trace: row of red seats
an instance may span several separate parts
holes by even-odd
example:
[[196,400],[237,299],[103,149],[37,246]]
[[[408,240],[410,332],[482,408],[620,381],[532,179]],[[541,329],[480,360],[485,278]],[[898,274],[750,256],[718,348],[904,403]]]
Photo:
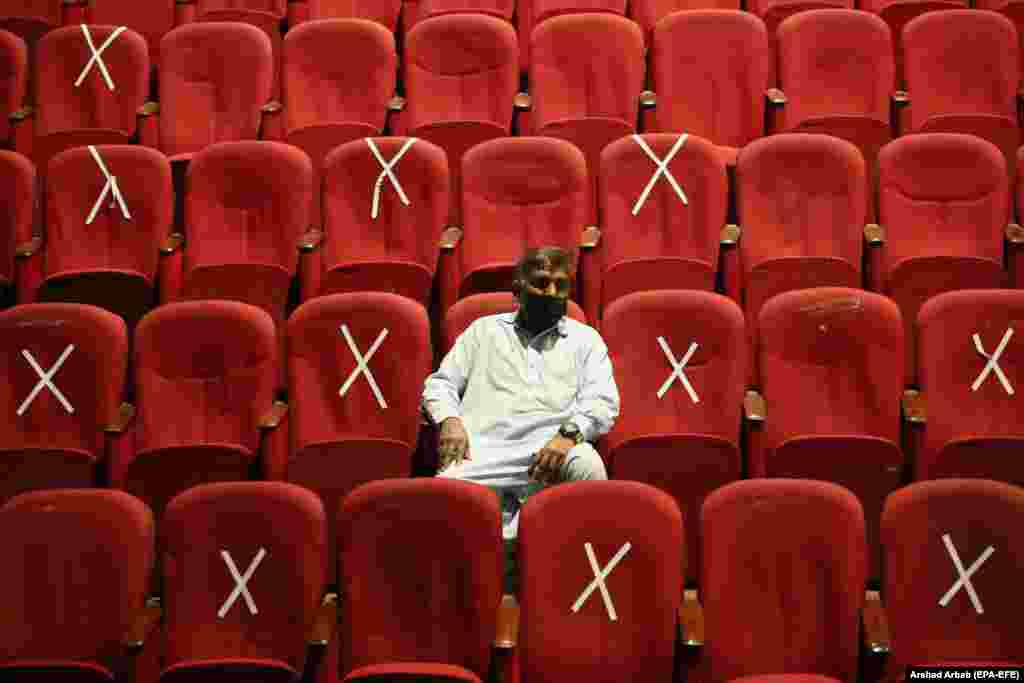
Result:
[[[157,540],[153,513],[143,502],[123,492],[71,489],[23,494],[0,508],[6,558],[0,567],[0,602],[4,604],[0,672],[19,680],[47,675],[47,680],[189,683],[217,680],[475,683],[482,681],[684,681],[767,683],[853,683],[878,679],[857,667],[863,618],[866,645],[890,652],[886,681],[902,681],[908,666],[1021,666],[1024,638],[1014,594],[1024,560],[1024,488],[984,480],[960,479],[913,484],[888,497],[883,517],[887,574],[881,595],[865,591],[864,516],[850,491],[826,482],[786,479],[737,482],[715,492],[700,509],[683,508],[659,490],[634,482],[576,482],[542,491],[523,505],[520,527],[522,586],[518,599],[503,595],[499,501],[487,488],[468,482],[423,479],[366,484],[337,505],[325,507],[309,490],[285,483],[234,483],[199,486],[176,496],[162,516]],[[683,520],[695,517],[703,528],[700,591],[683,590]],[[161,561],[163,599],[145,601],[148,576],[158,556]],[[338,575],[326,570],[328,519],[335,519]],[[338,593],[325,593],[336,576]]]
[[[877,552],[877,522],[885,496],[906,481],[948,477],[980,477],[1024,485],[1020,457],[1022,412],[1015,400],[1022,364],[1017,322],[1024,310],[1024,292],[1017,290],[967,290],[942,294],[925,304],[917,321],[917,364],[907,360],[903,320],[895,303],[880,295],[842,287],[791,291],[771,299],[760,312],[757,347],[748,344],[749,326],[736,303],[711,291],[663,290],[630,294],[612,304],[602,325],[622,399],[622,414],[599,446],[613,477],[654,483],[691,508],[720,486],[742,477],[815,477],[839,482],[859,495],[866,509],[871,552]],[[4,496],[31,489],[110,483],[142,497],[158,509],[181,489],[203,482],[255,478],[295,481],[319,492],[330,505],[362,481],[435,472],[434,435],[420,430],[419,393],[433,362],[426,310],[405,296],[367,292],[321,297],[302,305],[287,322],[283,356],[269,315],[245,303],[200,301],[164,305],[144,317],[132,339],[120,318],[98,308],[75,304],[28,304],[0,313],[0,342],[8,377],[2,388]],[[442,338],[447,346],[477,317],[515,308],[511,294],[484,294],[462,300],[449,311]],[[919,389],[904,391],[904,373],[911,366],[918,371]],[[757,391],[747,391],[748,368],[753,361]],[[287,377],[288,403],[279,400],[282,370]]]

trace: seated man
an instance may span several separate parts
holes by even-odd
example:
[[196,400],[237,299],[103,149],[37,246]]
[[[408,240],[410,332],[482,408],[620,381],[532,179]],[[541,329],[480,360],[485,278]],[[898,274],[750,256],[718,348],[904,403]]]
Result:
[[[520,303],[517,312],[482,317],[471,324],[460,336],[435,373],[426,379],[422,407],[434,424],[439,426],[439,476],[469,480],[491,487],[501,496],[507,556],[511,563],[519,509],[528,496],[545,486],[563,481],[608,478],[602,460],[590,442],[609,431],[619,412],[619,398],[606,345],[596,330],[565,316],[573,267],[572,254],[556,246],[528,250],[519,263],[513,289]],[[515,591],[515,572],[510,566],[506,590]]]

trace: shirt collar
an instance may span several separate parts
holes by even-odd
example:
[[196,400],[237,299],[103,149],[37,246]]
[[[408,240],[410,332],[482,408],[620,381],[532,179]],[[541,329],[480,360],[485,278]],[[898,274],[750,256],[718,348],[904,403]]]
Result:
[[[561,337],[567,337],[568,333],[566,320],[568,316],[564,314],[558,321],[554,327],[544,331],[536,336],[541,336],[549,333],[553,330],[557,332]],[[518,309],[517,310],[500,315],[499,320],[504,323],[518,327],[516,324]]]

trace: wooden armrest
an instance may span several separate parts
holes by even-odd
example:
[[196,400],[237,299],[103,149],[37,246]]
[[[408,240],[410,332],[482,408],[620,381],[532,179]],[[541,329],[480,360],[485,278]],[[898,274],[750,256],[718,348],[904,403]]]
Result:
[[389,101],[387,105],[387,111],[398,112],[403,111],[406,105],[406,98],[395,94]]
[[178,250],[184,245],[185,239],[184,234],[175,232],[168,235],[160,246],[159,250],[161,254],[166,256],[172,254]]
[[580,246],[585,249],[595,248],[599,243],[602,235],[600,228],[596,226],[589,226],[583,230],[581,238]]
[[906,105],[910,103],[910,97],[908,91],[899,90],[892,93],[892,103],[900,105]]
[[744,414],[747,420],[753,422],[764,422],[766,419],[766,404],[764,398],[756,391],[752,390],[748,390],[745,395],[743,404]]
[[440,249],[447,251],[453,250],[457,246],[463,235],[463,230],[457,226],[448,226],[442,233],[439,243]]
[[123,402],[120,407],[116,421],[112,424],[105,427],[104,432],[111,434],[120,434],[125,432],[135,417],[136,411],[135,406],[130,403]]
[[883,244],[885,239],[884,229],[881,225],[874,223],[869,223],[864,226],[863,232],[866,243],[871,246],[879,246]]
[[159,597],[148,598],[144,607],[134,617],[124,640],[124,646],[133,649],[141,648],[152,631],[162,618],[162,609]]
[[519,621],[519,608],[518,603],[514,595],[506,594],[503,598],[498,610],[497,630],[493,646],[499,649],[514,649],[517,645]]
[[916,424],[921,424],[926,423],[926,402],[923,394],[916,390],[905,390],[902,399],[902,407],[904,419],[908,422]]
[[741,227],[736,224],[726,224],[722,229],[720,235],[720,244],[723,246],[733,246],[739,241],[741,234]]
[[788,99],[782,90],[777,88],[770,88],[766,90],[766,96],[768,103],[774,106],[782,106],[787,103]]
[[684,599],[678,610],[678,619],[680,634],[680,642],[684,645],[691,647],[699,647],[704,645],[704,615],[696,590],[684,590]]
[[640,107],[648,109],[656,107],[657,99],[656,93],[650,90],[646,90],[640,93],[639,100]]
[[261,107],[261,112],[265,114],[275,113],[280,112],[283,108],[282,102],[277,101],[270,101]]
[[181,5],[183,5],[194,4],[195,0],[175,0],[176,4]]
[[311,228],[301,236],[296,246],[300,252],[311,252],[317,249],[322,243],[324,236],[324,232],[319,229]]
[[324,597],[320,606],[317,611],[315,618],[310,630],[308,645],[324,647],[333,639],[338,618],[337,605],[338,596],[334,593],[328,593]]
[[27,258],[36,254],[42,246],[43,242],[43,239],[41,235],[34,235],[30,241],[21,244],[16,247],[15,255],[19,258]]
[[1010,223],[1006,226],[1005,233],[1005,238],[1008,244],[1017,245],[1024,243],[1024,227],[1016,223]]
[[25,106],[9,114],[9,120],[12,122],[18,122],[33,117],[35,112],[34,106]]
[[159,114],[160,110],[160,103],[152,101],[148,101],[137,109],[137,116],[142,117],[147,117]]
[[283,401],[274,401],[274,402],[268,414],[264,416],[260,422],[260,428],[269,430],[277,428],[288,412],[288,404]]
[[86,0],[62,0],[62,4],[66,6],[71,6],[82,5],[86,4]]
[[520,92],[515,95],[513,103],[514,105],[514,109],[520,111],[529,111],[532,107],[532,98],[527,92]]
[[862,614],[863,623],[864,643],[868,650],[875,654],[882,654],[890,652],[890,638],[887,620],[881,601],[879,591],[865,591],[865,601]]

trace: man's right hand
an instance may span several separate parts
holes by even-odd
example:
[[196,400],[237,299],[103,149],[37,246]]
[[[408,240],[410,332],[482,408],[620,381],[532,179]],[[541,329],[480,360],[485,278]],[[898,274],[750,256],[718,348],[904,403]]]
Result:
[[449,417],[442,422],[439,435],[439,469],[443,470],[454,464],[458,464],[463,460],[470,460],[468,435],[459,417]]

